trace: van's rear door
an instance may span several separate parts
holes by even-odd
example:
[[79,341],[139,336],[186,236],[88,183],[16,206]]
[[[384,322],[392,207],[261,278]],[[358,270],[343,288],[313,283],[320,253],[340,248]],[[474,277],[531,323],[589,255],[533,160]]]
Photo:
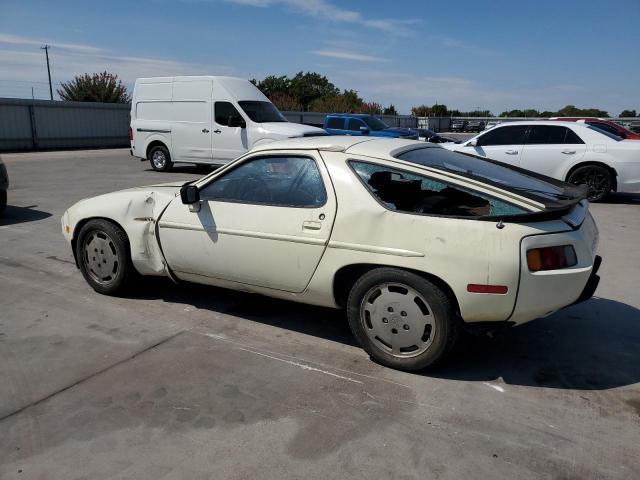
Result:
[[172,146],[174,161],[179,161],[199,163],[212,163],[212,134],[211,101],[212,81],[208,79],[199,79],[191,81],[186,79],[174,81],[171,107],[172,125]]

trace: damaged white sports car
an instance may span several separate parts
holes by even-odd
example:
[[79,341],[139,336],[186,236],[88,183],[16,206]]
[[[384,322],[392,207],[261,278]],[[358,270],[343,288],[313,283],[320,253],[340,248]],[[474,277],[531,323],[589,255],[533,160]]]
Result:
[[176,280],[209,284],[317,305],[346,308],[352,331],[365,350],[378,362],[408,371],[423,368],[441,359],[454,344],[459,328],[466,325],[489,326],[521,324],[592,296],[598,283],[597,228],[588,210],[585,189],[522,170],[416,141],[345,136],[308,138],[266,144],[200,180],[184,184],[165,184],[131,189],[82,200],[63,213],[62,228],[86,281],[99,293],[121,293],[138,275],[164,275]]

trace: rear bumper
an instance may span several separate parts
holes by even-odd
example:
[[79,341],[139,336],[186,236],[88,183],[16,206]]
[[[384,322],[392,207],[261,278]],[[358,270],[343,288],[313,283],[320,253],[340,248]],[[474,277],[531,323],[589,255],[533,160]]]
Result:
[[600,282],[600,278],[597,274],[602,262],[602,257],[597,255],[596,256],[594,262],[593,268],[590,275],[588,280],[582,292],[578,298],[573,304],[574,305],[588,300],[592,298]]

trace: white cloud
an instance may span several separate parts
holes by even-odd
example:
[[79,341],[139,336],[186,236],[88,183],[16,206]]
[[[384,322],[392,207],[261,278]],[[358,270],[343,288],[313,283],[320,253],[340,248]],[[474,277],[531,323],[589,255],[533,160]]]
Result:
[[0,43],[16,45],[28,45],[43,46],[46,44],[56,48],[73,51],[89,53],[94,53],[102,51],[102,49],[86,45],[68,43],[39,40],[34,39],[11,34],[0,33]]
[[383,62],[388,60],[383,58],[359,53],[355,52],[342,50],[337,50],[323,49],[321,50],[316,50],[311,52],[312,54],[327,57],[347,60],[351,60],[367,62]]
[[358,24],[367,27],[403,36],[410,35],[413,33],[407,26],[415,23],[415,20],[399,20],[386,18],[380,19],[371,19],[364,16],[359,12],[342,8],[334,5],[324,0],[226,0],[226,1],[240,5],[264,8],[274,6],[283,6],[291,8],[306,15],[336,22]]

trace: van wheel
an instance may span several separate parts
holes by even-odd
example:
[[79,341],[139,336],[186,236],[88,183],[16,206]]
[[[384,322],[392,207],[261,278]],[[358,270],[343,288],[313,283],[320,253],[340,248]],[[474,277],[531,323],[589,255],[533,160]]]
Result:
[[410,371],[423,369],[433,365],[444,358],[454,345],[458,332],[458,321],[450,300],[446,294],[431,282],[420,276],[406,271],[392,268],[378,268],[363,275],[352,288],[347,303],[349,325],[354,335],[364,349],[375,361],[393,368]]
[[156,171],[167,171],[171,169],[173,165],[168,149],[163,146],[159,145],[154,147],[149,151],[148,158],[150,162],[152,168]]

